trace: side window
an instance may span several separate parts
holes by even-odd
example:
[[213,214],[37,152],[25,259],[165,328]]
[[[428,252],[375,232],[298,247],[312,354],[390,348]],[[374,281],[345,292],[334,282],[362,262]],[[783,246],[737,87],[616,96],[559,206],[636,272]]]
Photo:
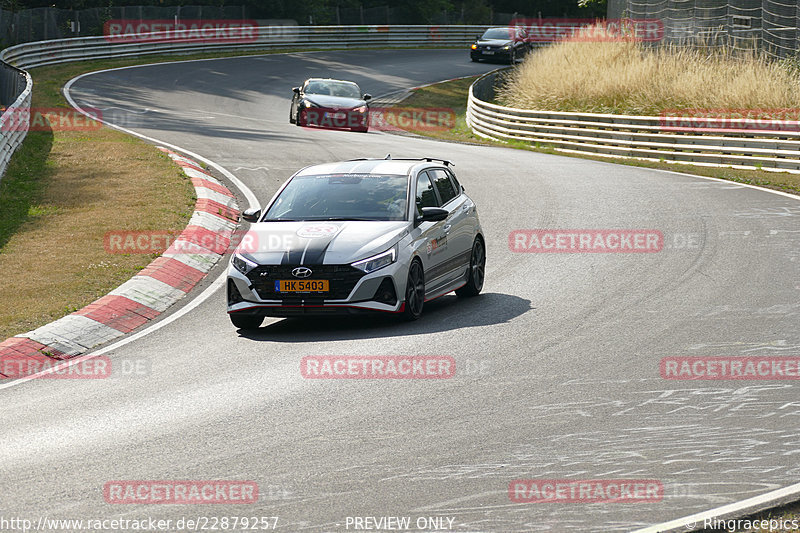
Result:
[[435,186],[441,199],[442,206],[460,194],[457,192],[449,175],[445,170],[436,169],[429,171],[432,175]]
[[454,173],[450,170],[446,171],[450,176],[455,186],[457,194],[461,194],[461,186],[457,179],[456,178]]
[[416,202],[417,210],[421,215],[421,207],[440,207],[432,184],[427,172],[420,172],[417,179],[416,194]]

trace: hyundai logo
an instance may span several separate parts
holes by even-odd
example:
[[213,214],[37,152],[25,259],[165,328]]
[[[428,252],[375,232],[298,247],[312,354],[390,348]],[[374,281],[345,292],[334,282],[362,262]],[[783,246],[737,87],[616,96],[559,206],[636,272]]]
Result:
[[312,270],[306,267],[297,267],[292,270],[291,274],[297,278],[309,278],[312,274]]

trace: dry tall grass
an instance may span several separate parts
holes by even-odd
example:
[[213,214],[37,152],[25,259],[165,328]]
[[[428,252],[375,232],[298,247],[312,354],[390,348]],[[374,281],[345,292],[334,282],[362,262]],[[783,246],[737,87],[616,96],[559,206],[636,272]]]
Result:
[[506,105],[520,108],[565,111],[602,112],[657,115],[666,109],[711,108],[759,109],[800,108],[800,84],[796,72],[779,63],[769,61],[754,51],[736,52],[729,48],[687,47],[669,47],[649,48],[633,41],[597,42],[564,41],[531,54],[508,79],[498,95],[498,100]]

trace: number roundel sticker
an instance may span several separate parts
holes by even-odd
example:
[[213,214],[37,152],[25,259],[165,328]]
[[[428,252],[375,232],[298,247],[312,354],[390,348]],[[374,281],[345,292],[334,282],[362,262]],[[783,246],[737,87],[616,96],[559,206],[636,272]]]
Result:
[[341,227],[333,224],[309,224],[311,225],[306,225],[297,230],[296,234],[302,238],[318,238],[333,237],[339,230]]

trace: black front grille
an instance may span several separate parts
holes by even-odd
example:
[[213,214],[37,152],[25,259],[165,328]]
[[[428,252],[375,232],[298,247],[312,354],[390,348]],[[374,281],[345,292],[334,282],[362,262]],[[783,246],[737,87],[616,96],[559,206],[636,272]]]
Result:
[[260,298],[266,300],[282,300],[284,304],[301,303],[309,304],[320,303],[326,300],[341,300],[347,298],[355,286],[365,273],[349,265],[302,265],[312,269],[312,275],[304,280],[328,280],[330,289],[327,294],[313,293],[283,293],[275,291],[275,280],[294,280],[299,279],[292,275],[292,270],[300,265],[271,265],[269,266],[260,266],[250,271],[247,275]]

